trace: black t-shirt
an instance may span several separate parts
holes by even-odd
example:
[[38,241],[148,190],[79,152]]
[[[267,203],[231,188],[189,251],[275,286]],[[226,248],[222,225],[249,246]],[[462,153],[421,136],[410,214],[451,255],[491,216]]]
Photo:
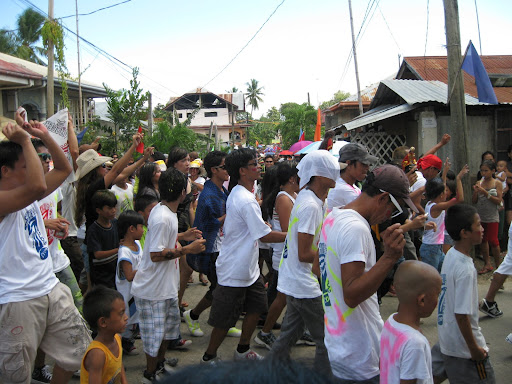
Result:
[[98,217],[96,211],[91,202],[93,196],[96,191],[106,189],[104,178],[100,178],[89,185],[86,192],[85,199],[86,200],[85,204],[85,208],[86,240],[88,239],[89,228],[95,221]]
[[117,253],[105,259],[98,260],[94,258],[94,252],[111,250],[119,247],[119,238],[118,233],[117,220],[112,220],[110,228],[106,228],[94,221],[87,231],[88,237],[87,249],[89,254],[89,261],[91,269],[91,280],[94,285],[103,285],[107,287],[115,289],[115,276],[117,264]]

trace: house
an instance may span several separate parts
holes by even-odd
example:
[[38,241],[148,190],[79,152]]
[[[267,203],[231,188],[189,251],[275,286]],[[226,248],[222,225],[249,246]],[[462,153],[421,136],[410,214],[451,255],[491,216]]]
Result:
[[[0,53],[0,116],[13,117],[16,110],[19,106],[23,106],[26,110],[29,119],[46,120],[47,116],[47,104],[46,93],[48,68],[4,53]],[[84,114],[83,121],[79,124],[82,126],[94,116],[94,98],[102,98],[107,96],[103,86],[81,79],[82,101]],[[76,121],[75,126],[78,126],[79,105],[78,82],[68,79],[67,82],[70,105],[69,109]],[[55,101],[54,110],[57,111],[62,108],[61,91],[61,85],[56,73],[54,88]]]
[[[450,131],[450,110],[447,103],[448,91],[448,66],[446,57],[405,57],[395,79],[388,79],[381,81],[366,113],[333,128],[339,137],[350,136],[351,140],[363,143],[384,162],[388,161],[394,148],[402,145],[415,146],[419,156],[438,142],[443,133]],[[512,142],[512,56],[481,56],[494,88],[499,104],[491,105],[479,102],[474,78],[463,71],[465,91],[470,169],[478,169],[480,161],[480,154],[487,150],[497,153],[499,159],[505,159],[507,146]],[[457,157],[453,151],[455,146],[447,146],[440,151],[439,155],[442,159],[447,156],[453,159]]]
[[[215,94],[202,88],[197,88],[196,90],[186,93],[179,97],[173,97],[163,109],[173,113],[173,120],[176,116],[180,123],[184,122],[187,118],[192,117],[189,128],[200,134],[208,135],[212,126],[212,137],[216,142],[225,146],[229,145],[232,141],[232,136],[234,132],[235,145],[244,145],[246,142],[246,129],[251,125],[247,123],[238,123],[236,117],[237,113],[245,111],[245,101],[243,93],[225,94]],[[217,137],[214,136],[217,131]]]

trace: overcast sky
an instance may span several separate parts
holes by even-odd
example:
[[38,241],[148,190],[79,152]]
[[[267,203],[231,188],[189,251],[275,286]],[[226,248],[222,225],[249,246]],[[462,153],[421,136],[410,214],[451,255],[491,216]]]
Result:
[[[79,31],[81,36],[129,66],[140,68],[142,88],[152,92],[155,105],[198,87],[203,87],[215,93],[223,93],[233,87],[246,91],[245,83],[254,77],[264,88],[264,101],[254,115],[258,117],[272,107],[287,102],[307,102],[308,91],[312,106],[329,99],[338,90],[356,93],[354,62],[350,59],[351,39],[348,0],[295,0],[221,1],[132,0],[118,6],[79,18]],[[402,56],[446,55],[443,0],[352,0],[355,35],[361,30],[357,47],[360,83],[362,88],[396,73]],[[483,55],[512,54],[512,0],[477,0],[482,50]],[[84,79],[115,88],[129,88],[130,70],[117,62],[108,60],[89,45],[80,43],[81,66]],[[475,0],[459,0],[462,54],[470,38],[480,53],[480,46]],[[0,28],[14,29],[17,15],[29,6],[27,0],[0,0]],[[65,41],[68,67],[73,76],[77,74],[76,37],[67,32]],[[79,13],[88,13],[123,0],[78,0]],[[70,0],[55,0],[55,17],[75,15],[75,2]],[[273,15],[249,44],[227,68],[222,70],[248,42],[274,11]],[[48,0],[31,0],[32,4],[47,12]],[[67,27],[76,32],[76,23],[74,17],[62,20]],[[365,19],[367,9],[371,10]]]

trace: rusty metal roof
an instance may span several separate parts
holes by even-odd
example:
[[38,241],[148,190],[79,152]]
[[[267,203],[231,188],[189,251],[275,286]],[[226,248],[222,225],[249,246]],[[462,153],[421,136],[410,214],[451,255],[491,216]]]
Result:
[[[396,77],[398,79],[436,80],[448,84],[448,64],[446,56],[427,56],[423,57],[405,57]],[[512,55],[499,55],[485,56],[480,56],[488,74],[492,79],[498,75],[504,75],[506,78],[512,76]],[[494,86],[494,90],[499,103],[512,103],[512,87],[504,87]],[[464,87],[465,93],[477,98],[477,90],[475,81],[473,77],[462,71],[464,79]]]
[[22,66],[18,64],[8,62],[0,59],[0,74],[12,76],[27,79],[34,79],[34,80],[43,78],[43,76]]

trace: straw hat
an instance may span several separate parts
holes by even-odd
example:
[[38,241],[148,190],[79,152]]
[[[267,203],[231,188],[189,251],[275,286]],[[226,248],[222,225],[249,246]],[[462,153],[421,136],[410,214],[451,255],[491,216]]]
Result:
[[78,168],[76,172],[76,180],[80,179],[99,166],[108,161],[114,160],[112,159],[114,158],[105,156],[101,156],[93,149],[89,149],[83,153],[78,157],[76,161]]

